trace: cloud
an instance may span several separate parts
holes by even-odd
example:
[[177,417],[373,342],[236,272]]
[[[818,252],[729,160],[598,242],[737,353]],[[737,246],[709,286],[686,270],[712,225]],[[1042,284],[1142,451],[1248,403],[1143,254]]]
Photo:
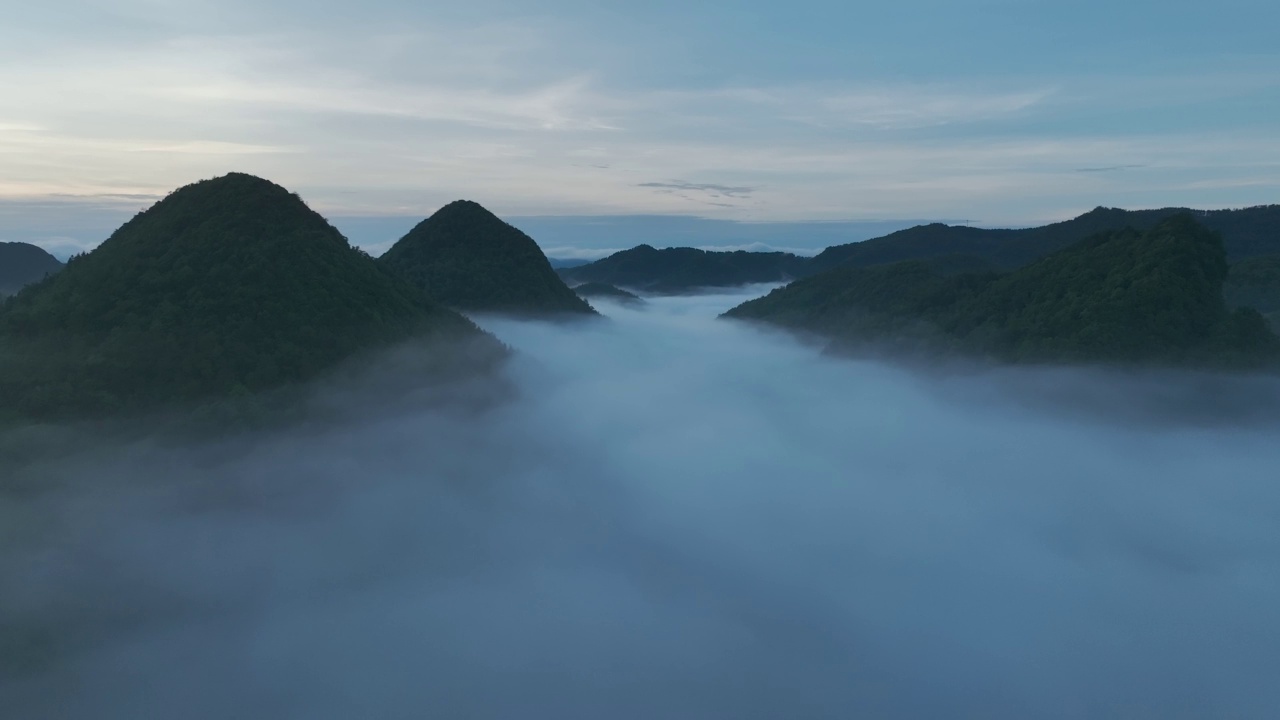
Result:
[[[691,76],[673,55],[636,67],[636,52],[654,51],[644,27],[658,27],[673,44],[701,47],[692,24],[673,34],[667,21],[623,31],[593,13],[545,9],[535,14],[500,2],[473,3],[446,13],[378,2],[357,12],[333,3],[307,13],[290,3],[176,3],[142,0],[124,3],[76,3],[57,13],[34,9],[0,29],[0,94],[8,100],[0,120],[0,197],[117,193],[163,194],[185,183],[234,170],[258,173],[298,191],[319,209],[337,215],[421,215],[459,196],[473,196],[503,214],[692,214],[739,220],[973,217],[986,224],[1025,224],[1051,220],[1098,205],[1215,207],[1264,203],[1275,197],[1276,149],[1266,123],[1238,124],[1235,112],[1200,116],[1168,104],[1212,107],[1273,92],[1275,76],[1264,57],[1245,70],[1090,76],[985,72],[932,81],[915,73],[854,72],[828,62],[819,68],[727,68],[729,53]],[[1075,172],[1081,169],[1133,166],[1133,172]]]
[[818,105],[827,116],[803,116],[807,121],[819,124],[842,123],[899,129],[908,129],[985,121],[1023,113],[1053,96],[1051,89],[1014,93],[957,93],[949,88],[906,87],[876,89],[835,95],[823,98]]
[[456,402],[386,404],[334,389],[320,395],[331,420],[252,436],[195,444],[145,441],[106,447],[45,428],[20,446],[65,448],[60,457],[6,473],[0,607],[4,636],[29,651],[0,656],[0,704],[16,717],[112,718],[341,717],[472,717],[995,718],[1268,717],[1280,699],[1273,672],[1280,659],[1280,543],[1275,534],[1276,380],[1051,370],[919,372],[876,363],[834,360],[781,336],[712,318],[744,294],[651,299],[645,312],[605,306],[612,319],[577,326],[480,319],[520,353],[505,374],[515,395],[497,404],[483,387],[458,389]]
[[753,187],[743,186],[734,186],[706,183],[693,183],[681,181],[669,181],[667,182],[654,182],[638,183],[638,187],[654,188],[668,190],[702,192],[714,197],[744,197],[749,196],[757,190]]
[[1143,168],[1148,166],[1140,164],[1133,164],[1129,165],[1117,165],[1097,167],[1076,168],[1074,172],[1089,173],[1100,173],[1115,172],[1125,170]]

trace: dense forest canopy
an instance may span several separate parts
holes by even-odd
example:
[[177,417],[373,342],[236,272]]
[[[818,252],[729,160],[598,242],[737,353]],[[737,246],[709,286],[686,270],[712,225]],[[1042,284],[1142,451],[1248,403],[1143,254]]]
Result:
[[30,244],[18,242],[0,242],[0,296],[12,294],[29,284],[36,282],[47,276],[57,272],[63,267],[63,263],[41,248]]
[[793,284],[731,310],[727,315],[817,332],[846,347],[871,342],[901,347],[953,350],[1013,362],[1091,362],[1248,367],[1276,362],[1280,344],[1259,313],[1250,308],[1228,309],[1222,294],[1228,270],[1222,239],[1186,213],[1170,217],[1145,232],[1132,229],[1104,232],[1018,270],[1006,273],[947,273],[925,260],[867,267],[844,265]]
[[61,272],[9,298],[0,313],[0,407],[17,416],[40,418],[93,415],[177,402],[247,394],[309,378],[360,351],[425,334],[478,338],[482,334],[466,319],[427,300],[417,289],[388,273],[288,190],[263,179],[235,173],[183,187],[127,222],[91,253],[73,258]]
[[557,274],[535,241],[516,228],[506,223],[475,202],[462,200],[451,203],[420,223],[388,250],[379,260],[384,267],[406,279],[440,302],[464,310],[536,315],[569,313],[594,314],[589,304],[573,292]]
[[1226,301],[1230,307],[1251,307],[1262,313],[1268,320],[1274,329],[1280,330],[1280,254],[1252,258],[1235,263],[1231,266],[1224,290]]

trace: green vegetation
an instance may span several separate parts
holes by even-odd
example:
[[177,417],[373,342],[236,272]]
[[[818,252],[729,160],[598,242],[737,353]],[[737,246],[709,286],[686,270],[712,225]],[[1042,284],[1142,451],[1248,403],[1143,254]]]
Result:
[[638,304],[644,302],[639,296],[606,283],[592,282],[576,286],[572,289],[580,296],[586,298],[596,297],[610,299],[631,304]]
[[797,282],[729,311],[729,317],[753,319],[819,333],[846,348],[873,342],[894,347],[975,354],[1006,362],[1081,362],[1250,367],[1280,360],[1280,342],[1257,312],[1247,307],[1229,311],[1222,297],[1227,268],[1222,240],[1186,214],[1172,216],[1144,233],[1132,229],[1102,233],[1014,272],[947,274],[928,262],[914,261],[869,267],[846,265]]
[[44,250],[36,246],[18,242],[0,242],[0,297],[18,292],[22,287],[40,280],[59,271],[64,266],[61,262]]
[[1224,289],[1225,300],[1230,308],[1249,307],[1261,312],[1269,321],[1273,329],[1280,330],[1280,255],[1269,255],[1238,262],[1231,266]]
[[485,338],[468,320],[425,299],[418,290],[387,273],[292,193],[265,180],[244,174],[232,174],[181,188],[122,226],[95,251],[73,258],[61,272],[9,298],[0,311],[0,407],[10,420],[80,418],[135,411],[171,404],[242,396],[309,379],[359,352],[418,336]]
[[703,287],[723,287],[754,283],[780,282],[805,275],[808,260],[789,253],[777,252],[762,253],[741,251],[727,252],[706,251],[693,248],[668,248],[660,250],[648,245],[641,245],[586,265],[560,270],[561,274],[572,281],[597,282],[661,293],[680,293]]
[[541,315],[567,313],[595,314],[589,304],[574,293],[555,272],[535,241],[521,231],[502,221],[480,205],[470,201],[456,201],[446,206],[411,230],[378,260],[383,266],[415,284],[435,300],[459,309],[529,315]]
[[1019,229],[986,229],[937,223],[906,229],[883,237],[828,248],[812,259],[808,273],[817,273],[845,264],[863,267],[912,260],[932,259],[950,255],[967,255],[983,259],[997,269],[1012,270],[1023,266],[1084,239],[1105,232],[1131,228],[1147,230],[1176,215],[1189,213],[1208,228],[1221,233],[1229,259],[1236,260],[1280,252],[1280,204],[1233,210],[1196,211],[1179,208],[1133,211],[1100,207],[1071,220],[1039,227]]

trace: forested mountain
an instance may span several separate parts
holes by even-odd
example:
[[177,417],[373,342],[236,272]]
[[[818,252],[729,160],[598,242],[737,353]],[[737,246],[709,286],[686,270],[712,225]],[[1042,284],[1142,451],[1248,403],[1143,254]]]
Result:
[[1088,362],[1246,367],[1275,362],[1280,354],[1280,342],[1256,311],[1246,308],[1228,310],[1222,295],[1227,273],[1226,254],[1220,237],[1187,214],[1178,214],[1143,232],[1131,229],[1101,233],[1015,271],[947,274],[924,260],[863,267],[850,263],[792,284],[731,310],[727,315],[811,331],[833,339],[840,348],[872,344],[901,349],[954,351],[1009,362]]
[[639,296],[612,285],[604,283],[592,282],[576,286],[572,289],[580,296],[586,298],[598,297],[633,304],[638,304],[644,302]]
[[46,276],[58,272],[64,264],[41,248],[30,244],[18,242],[0,242],[0,296],[12,294],[28,284],[41,280]]
[[1074,219],[1039,227],[1016,229],[987,229],[938,223],[913,227],[873,239],[830,247],[811,259],[785,253],[713,252],[687,248],[656,249],[646,244],[620,252],[590,264],[560,270],[562,276],[577,282],[595,281],[656,292],[680,293],[699,287],[729,286],[760,282],[783,282],[820,273],[844,264],[866,267],[912,260],[930,260],[949,272],[986,270],[1005,271],[1015,269],[1099,233],[1132,227],[1144,231],[1177,214],[1191,213],[1201,223],[1221,234],[1231,262],[1269,254],[1280,254],[1280,204],[1233,210],[1198,211],[1175,208],[1133,211],[1099,207]]
[[1271,322],[1273,329],[1280,330],[1280,254],[1251,258],[1231,265],[1224,289],[1225,299],[1229,307],[1251,307],[1259,311]]
[[426,300],[420,291],[388,273],[288,190],[258,177],[235,173],[180,188],[118,229],[96,250],[73,258],[61,272],[7,300],[0,312],[0,406],[11,415],[28,418],[86,417],[180,402],[243,395],[308,379],[358,352],[421,335],[492,342],[464,317]]
[[808,260],[790,253],[733,251],[729,252],[706,251],[688,247],[657,249],[649,245],[640,245],[586,265],[559,270],[562,276],[576,282],[598,282],[656,292],[681,292],[703,287],[721,287],[757,283],[788,281],[805,274]]
[[985,229],[936,223],[902,230],[883,237],[828,248],[812,259],[808,272],[816,273],[847,263],[865,267],[873,265],[957,255],[973,256],[991,263],[993,267],[1008,270],[1017,268],[1099,233],[1129,227],[1146,230],[1175,215],[1189,213],[1208,228],[1221,233],[1229,259],[1234,261],[1265,254],[1280,253],[1280,204],[1233,210],[1200,211],[1177,208],[1132,211],[1100,207],[1071,220],[1038,227],[1019,229]]
[[525,315],[568,314],[595,314],[589,304],[576,295],[557,274],[534,240],[516,228],[504,222],[476,202],[462,200],[450,203],[419,224],[390,248],[379,260],[383,266],[418,286],[435,300],[463,310],[499,312]]

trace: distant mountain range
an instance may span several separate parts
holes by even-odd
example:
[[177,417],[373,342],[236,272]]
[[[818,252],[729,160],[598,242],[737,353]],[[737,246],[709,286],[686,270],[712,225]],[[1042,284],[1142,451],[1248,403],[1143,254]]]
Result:
[[811,260],[809,275],[849,263],[864,267],[908,260],[923,260],[954,256],[968,256],[986,262],[994,269],[1007,270],[1017,268],[1096,234],[1130,227],[1139,230],[1146,230],[1175,215],[1189,213],[1208,228],[1221,233],[1229,260],[1233,261],[1280,252],[1280,204],[1233,210],[1202,211],[1177,208],[1132,211],[1100,207],[1071,220],[1038,227],[1019,229],[988,229],[940,224],[918,226],[866,241],[829,247]]
[[[859,352],[867,350],[919,353],[959,353],[1010,362],[1157,364],[1231,368],[1273,366],[1280,358],[1280,341],[1257,310],[1247,307],[1229,308],[1223,292],[1228,278],[1227,251],[1220,234],[1206,228],[1190,212],[1169,216],[1144,232],[1131,228],[1103,231],[1010,272],[956,272],[948,256],[869,265],[848,261],[734,308],[727,317],[755,320],[816,333],[832,340],[834,349]],[[1270,262],[1251,265],[1261,284],[1270,286],[1275,268]],[[1236,292],[1242,294],[1255,285],[1241,280]]]
[[1174,215],[1190,213],[1210,229],[1221,233],[1230,262],[1280,253],[1280,204],[1235,210],[1198,211],[1178,208],[1132,211],[1101,207],[1070,220],[1039,227],[1016,229],[988,229],[935,223],[901,230],[882,237],[829,247],[811,259],[789,253],[711,252],[686,248],[657,249],[645,244],[585,265],[559,270],[563,277],[576,282],[594,281],[659,293],[682,293],[702,287],[721,287],[753,283],[784,282],[813,275],[844,265],[867,267],[911,260],[928,260],[958,272],[1015,269],[1098,233],[1131,227],[1143,231]]
[[41,248],[26,243],[16,242],[0,242],[0,297],[18,292],[22,287],[40,280],[62,269],[63,263]]
[[737,251],[727,252],[709,251],[691,248],[669,248],[660,250],[648,245],[641,245],[588,264],[559,270],[562,277],[574,282],[597,282],[658,293],[679,293],[702,287],[719,287],[758,283],[784,282],[808,274],[809,260],[790,253]]

